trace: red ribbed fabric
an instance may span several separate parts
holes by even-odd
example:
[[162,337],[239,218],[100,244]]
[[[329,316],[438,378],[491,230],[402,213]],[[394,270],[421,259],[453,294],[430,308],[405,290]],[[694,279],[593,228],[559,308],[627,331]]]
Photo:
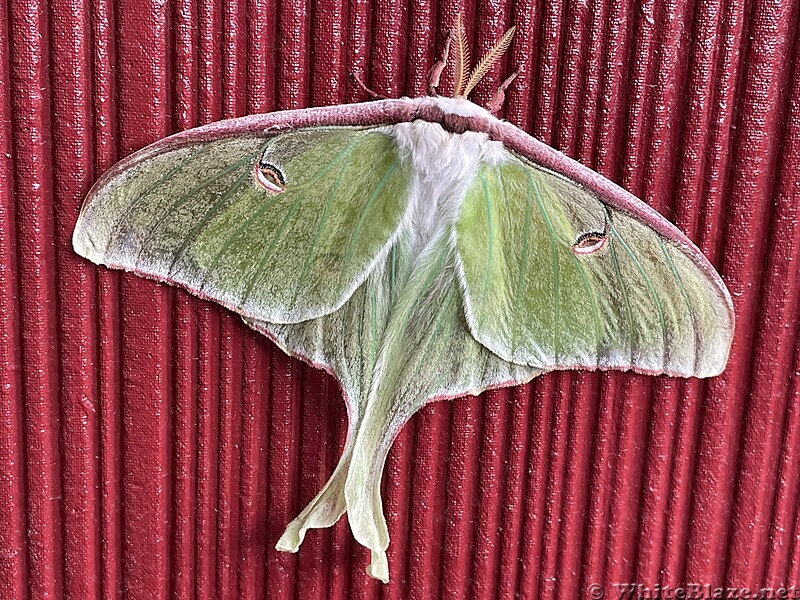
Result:
[[550,374],[526,386],[429,406],[411,420],[391,450],[384,477],[391,583],[384,587],[362,573],[368,558],[343,521],[330,530],[311,531],[297,556],[273,550],[281,531],[329,477],[344,444],[346,414],[335,380],[287,356],[223,309],[162,285],[95,267],[72,253],[70,237],[83,197],[100,173],[120,158],[172,132],[240,114],[359,101],[364,96],[347,76],[355,71],[384,96],[419,95],[460,3],[422,0],[3,0],[0,11],[0,598],[586,598],[619,598],[615,583],[672,586],[688,583],[750,588],[800,585],[800,279],[800,4],[795,0],[507,0],[465,3],[466,25],[477,55],[514,23],[518,31],[508,58],[478,87],[477,100],[486,103],[497,80],[519,64],[525,71],[509,90],[504,117],[631,190],[681,226],[720,270],[733,295],[738,324],[729,366],[721,377],[706,381],[578,372]]

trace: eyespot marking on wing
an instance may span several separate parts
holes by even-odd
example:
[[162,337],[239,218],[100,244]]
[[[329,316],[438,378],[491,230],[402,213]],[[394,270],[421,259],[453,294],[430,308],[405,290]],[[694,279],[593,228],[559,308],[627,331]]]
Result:
[[284,175],[278,167],[269,162],[261,161],[256,165],[255,170],[256,180],[268,191],[277,194],[284,192],[286,188],[286,183]]
[[611,222],[611,214],[607,207],[603,206],[604,216],[603,230],[592,230],[594,229],[585,230],[579,234],[576,240],[571,247],[573,253],[580,257],[588,256],[596,253],[600,251],[605,247],[608,236],[609,226]]
[[595,253],[602,249],[605,245],[607,237],[605,232],[586,232],[581,234],[572,246],[572,249],[575,254],[584,256]]

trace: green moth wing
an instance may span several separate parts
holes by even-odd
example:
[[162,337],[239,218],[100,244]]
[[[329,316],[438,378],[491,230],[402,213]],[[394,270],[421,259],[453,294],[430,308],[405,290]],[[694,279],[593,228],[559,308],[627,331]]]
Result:
[[195,293],[217,301],[248,317],[275,322],[297,322],[330,313],[343,304],[387,251],[402,219],[407,203],[408,174],[401,164],[393,139],[386,133],[376,128],[333,127],[303,129],[277,134],[252,134],[184,144],[142,156],[97,184],[81,214],[72,239],[77,252],[93,261],[182,285]]
[[647,222],[609,203],[577,183],[509,152],[506,160],[496,165],[483,163],[466,192],[457,226],[456,240],[465,296],[465,308],[473,335],[494,352],[509,361],[535,366],[544,370],[572,368],[631,369],[642,372],[704,377],[719,374],[726,363],[733,325],[729,294],[719,279],[697,262],[696,251],[655,231]]

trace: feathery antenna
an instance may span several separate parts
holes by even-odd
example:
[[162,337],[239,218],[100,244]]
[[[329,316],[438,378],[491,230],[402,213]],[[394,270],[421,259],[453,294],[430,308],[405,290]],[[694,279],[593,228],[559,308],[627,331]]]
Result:
[[[486,52],[474,69],[464,87],[461,95],[464,97],[468,96],[480,80],[508,49],[511,43],[516,28],[513,25],[494,46]],[[456,23],[460,23],[460,19]]]
[[463,22],[462,12],[459,12],[456,18],[454,29],[456,73],[454,89],[454,97],[465,97],[465,88],[467,83],[470,64],[470,58],[469,49]]

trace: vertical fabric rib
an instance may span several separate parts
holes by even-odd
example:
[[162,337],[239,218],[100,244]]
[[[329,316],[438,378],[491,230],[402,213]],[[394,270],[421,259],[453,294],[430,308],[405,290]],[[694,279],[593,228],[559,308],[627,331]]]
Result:
[[[175,330],[173,339],[175,376],[174,383],[173,435],[176,441],[173,447],[174,496],[171,516],[173,529],[171,554],[172,566],[170,594],[177,598],[195,598],[195,585],[198,575],[196,556],[197,539],[198,489],[198,407],[196,391],[199,385],[198,357],[199,353],[199,326],[194,303],[180,295],[175,298],[174,309]],[[173,122],[177,129],[187,129],[199,124],[198,79],[199,68],[198,45],[198,8],[192,0],[182,0],[174,4],[172,40],[174,44],[172,88]]]
[[[120,277],[116,272],[101,270],[97,275],[96,301],[97,339],[92,342],[96,362],[98,386],[94,403],[98,411],[100,427],[100,458],[99,488],[100,498],[101,576],[102,596],[104,600],[116,599],[122,593],[124,582],[124,549],[122,473],[122,419],[121,360]],[[101,0],[93,4],[90,18],[92,46],[91,51],[93,122],[93,148],[95,173],[99,173],[112,166],[118,157],[119,126],[117,116],[118,63],[115,43],[116,17],[111,3]]]
[[473,595],[483,595],[493,592],[496,588],[498,557],[498,546],[501,542],[501,533],[499,529],[500,505],[494,499],[502,496],[500,479],[502,472],[500,462],[502,457],[497,448],[504,448],[506,434],[507,390],[496,390],[489,393],[492,397],[483,414],[482,422],[484,426],[479,461],[478,476],[482,492],[477,497],[475,528],[476,535],[472,550],[473,580]]
[[[800,587],[800,14],[793,0],[566,0],[474,1],[289,0],[8,0],[0,3],[0,505],[0,598],[120,598],[583,598],[599,585],[607,598],[618,597],[614,584]],[[100,174],[122,157],[174,131],[240,115],[364,100],[352,72],[383,96],[422,95],[454,16],[461,10],[476,59],[513,23],[518,31],[508,55],[476,89],[475,99],[486,103],[499,80],[519,65],[524,72],[508,91],[503,116],[639,195],[683,229],[721,271],[733,295],[738,324],[730,364],[722,376],[708,381],[653,378],[621,373],[555,373],[520,387],[428,406],[401,432],[387,460],[382,490],[390,536],[390,584],[384,587],[363,575],[369,554],[354,542],[344,519],[330,530],[310,531],[298,555],[278,554],[273,546],[288,522],[316,493],[333,470],[346,439],[346,412],[335,379],[287,356],[230,312],[161,285],[90,265],[71,252],[70,236],[83,197]],[[452,92],[446,77],[439,91]]]
[[[121,345],[119,358],[122,372],[121,389],[122,499],[123,530],[122,534],[123,590],[131,596],[167,598],[170,585],[171,554],[170,549],[172,490],[173,486],[171,453],[172,395],[174,371],[173,322],[171,318],[172,291],[137,278],[122,277],[120,292]],[[122,153],[126,154],[170,133],[169,93],[171,72],[168,41],[172,28],[166,7],[163,3],[144,6],[129,0],[115,4],[118,52],[117,61],[119,90],[137,90],[119,95],[119,145]],[[151,59],[154,55],[164,57],[159,62]]]
[[94,303],[96,272],[69,249],[75,215],[93,177],[91,89],[89,54],[89,8],[82,2],[68,2],[62,12],[54,13],[50,22],[50,31],[64,33],[51,36],[50,64],[53,150],[51,161],[54,187],[52,199],[55,212],[55,240],[58,281],[56,304],[59,328],[61,439],[61,458],[63,490],[64,563],[64,590],[70,597],[97,597],[101,590],[99,483],[99,407],[96,401],[97,381],[93,349],[97,337],[96,324],[91,311],[85,310]]
[[57,334],[58,318],[55,263],[54,176],[52,147],[48,19],[45,2],[8,2],[8,15],[10,78],[6,81],[11,90],[11,120],[4,122],[13,137],[14,194],[11,206],[15,212],[15,249],[4,260],[16,258],[17,296],[21,308],[18,323],[21,343],[14,368],[20,371],[22,383],[22,411],[25,448],[17,457],[25,461],[26,509],[25,533],[31,596],[54,596],[64,588],[63,535],[63,495],[59,441],[61,432],[59,363]]
[[[0,480],[0,493],[5,500],[0,505],[0,546],[6,550],[0,554],[0,591],[7,595],[17,593],[24,597],[27,593],[28,558],[26,544],[26,476],[24,431],[25,423],[25,408],[20,369],[20,325],[21,315],[18,297],[18,272],[14,167],[14,144],[12,127],[6,125],[0,132],[0,244],[0,355]],[[0,29],[0,82],[6,82],[0,89],[0,123],[12,124],[12,90],[10,86],[10,35],[8,6],[4,2],[0,7],[0,21],[4,24]]]
[[531,437],[527,461],[527,483],[525,491],[526,504],[524,514],[522,544],[520,555],[520,567],[517,584],[518,593],[521,597],[538,598],[541,580],[541,567],[543,550],[542,533],[545,525],[544,510],[548,480],[548,452],[553,433],[549,422],[555,395],[554,390],[555,376],[534,380],[533,391],[534,412],[531,431],[537,433]]

